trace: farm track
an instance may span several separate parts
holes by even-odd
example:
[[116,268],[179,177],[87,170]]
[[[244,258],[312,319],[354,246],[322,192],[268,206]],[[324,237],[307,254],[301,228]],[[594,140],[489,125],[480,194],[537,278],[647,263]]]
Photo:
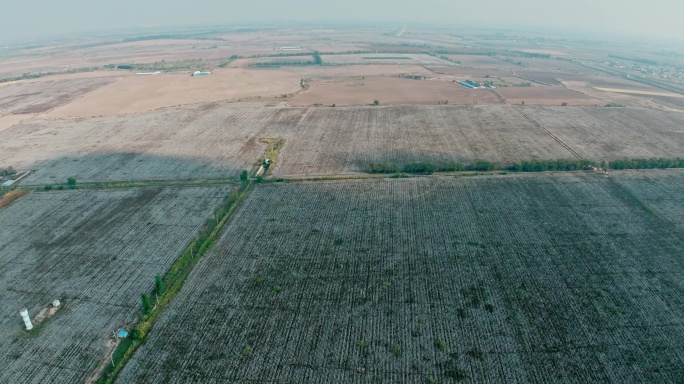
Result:
[[582,157],[569,146],[556,136],[540,124],[534,119],[515,106],[512,106],[512,108],[519,112],[519,113],[534,125],[539,128],[550,137],[570,152],[574,156],[579,159]]

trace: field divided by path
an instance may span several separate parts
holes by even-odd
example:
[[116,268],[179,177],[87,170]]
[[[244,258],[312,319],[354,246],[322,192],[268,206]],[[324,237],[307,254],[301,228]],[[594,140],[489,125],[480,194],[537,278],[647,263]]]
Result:
[[684,235],[682,231],[679,196],[670,194],[684,187],[684,172],[677,171],[615,172],[609,177],[586,173],[447,178],[427,178],[263,184],[256,188],[224,229],[222,235],[152,331],[147,340],[119,376],[118,382],[424,382],[454,382],[467,379],[477,382],[535,382],[560,381],[673,382],[684,375],[684,302],[681,298],[684,278]]
[[388,106],[347,108],[318,107],[304,108],[286,107],[281,103],[214,103],[167,109],[127,116],[64,120],[27,120],[0,132],[0,153],[4,154],[1,166],[36,170],[24,183],[29,184],[65,183],[67,177],[75,177],[79,182],[160,180],[217,179],[238,176],[241,170],[252,170],[264,153],[263,137],[286,139],[276,166],[271,172],[274,176],[335,175],[365,172],[371,162],[389,162],[401,165],[421,161],[451,161],[469,163],[475,159],[506,163],[537,159],[568,159],[576,156],[598,160],[631,157],[684,157],[684,114],[633,108],[577,107],[518,107],[530,120],[524,117],[511,106]]
[[[11,383],[23,381],[65,383],[81,382],[91,375],[105,354],[105,342],[113,331],[133,321],[140,309],[140,294],[152,290],[155,274],[163,274],[193,239],[217,206],[221,203],[233,186],[218,186],[121,189],[30,193],[0,211],[0,257],[3,267],[0,277],[0,298],[3,305],[0,314],[0,358],[3,362],[0,372],[0,382]],[[32,318],[55,299],[60,299],[63,305],[57,314],[28,335],[24,333],[19,310],[26,306]]]

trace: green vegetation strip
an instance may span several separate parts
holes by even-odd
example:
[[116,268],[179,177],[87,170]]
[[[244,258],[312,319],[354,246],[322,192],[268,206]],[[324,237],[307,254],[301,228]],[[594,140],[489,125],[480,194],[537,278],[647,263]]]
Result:
[[106,189],[121,188],[154,187],[185,186],[195,186],[206,185],[227,184],[237,182],[237,178],[206,179],[184,180],[162,180],[130,181],[100,182],[77,183],[76,179],[72,178],[68,178],[65,184],[25,185],[22,188],[29,188],[38,191],[45,191],[71,189]]
[[480,171],[491,171],[534,172],[557,171],[571,171],[601,169],[605,170],[612,169],[620,170],[633,169],[653,169],[684,168],[684,158],[634,158],[630,159],[621,159],[603,162],[586,159],[531,160],[514,163],[496,163],[484,160],[476,160],[469,164],[463,164],[451,161],[429,162],[414,162],[401,165],[395,163],[387,162],[376,162],[370,163],[366,170],[369,173],[396,174],[402,172],[414,174],[431,174],[437,172]]
[[[132,328],[130,337],[122,340],[115,350],[111,360],[98,383],[113,383],[117,375],[134,353],[144,342],[154,324],[168,306],[172,300],[181,290],[188,277],[200,260],[210,249],[225,224],[251,191],[253,184],[248,181],[241,184],[239,188],[228,195],[220,207],[215,211],[214,218],[209,219],[196,238],[163,276],[156,276],[155,281],[155,288],[151,295],[142,294],[143,315]],[[154,297],[156,305],[152,306],[150,297]]]

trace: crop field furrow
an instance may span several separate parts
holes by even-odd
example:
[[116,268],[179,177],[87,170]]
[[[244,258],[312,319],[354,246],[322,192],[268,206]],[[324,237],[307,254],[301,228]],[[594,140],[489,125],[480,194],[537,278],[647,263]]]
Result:
[[654,216],[635,200],[625,198],[624,188],[636,197],[652,191],[654,210],[665,198],[660,191],[680,189],[681,171],[658,172],[645,187],[635,172],[614,172],[609,178],[590,173],[457,178],[426,178],[269,184],[257,186],[228,224],[207,257],[202,260],[184,288],[118,378],[119,382],[164,380],[178,373],[163,367],[183,367],[181,377],[203,381],[310,382],[425,381],[430,378],[445,382],[467,379],[478,382],[617,381],[671,381],[683,374],[684,302],[680,297],[684,267],[679,257],[684,244],[679,227],[666,224],[666,213]]
[[[0,240],[4,269],[0,275],[3,279],[2,299],[4,311],[0,316],[0,328],[4,336],[0,341],[3,351],[10,357],[0,373],[0,382],[16,382],[30,376],[31,381],[78,382],[91,375],[105,354],[105,343],[116,329],[127,327],[139,313],[141,293],[150,292],[154,284],[154,275],[163,273],[182,252],[230,190],[231,186],[120,189],[114,190],[73,190],[49,192],[33,192],[0,211]],[[59,299],[62,305],[54,315],[35,327],[31,333],[24,333],[18,311],[26,306],[32,319],[55,299]]]

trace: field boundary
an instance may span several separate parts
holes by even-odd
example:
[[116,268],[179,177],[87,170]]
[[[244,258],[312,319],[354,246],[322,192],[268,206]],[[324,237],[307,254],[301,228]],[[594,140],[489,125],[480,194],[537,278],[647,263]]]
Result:
[[182,288],[195,267],[212,246],[224,226],[252,190],[254,184],[250,181],[245,181],[237,190],[233,191],[227,196],[222,204],[215,212],[214,217],[209,219],[204,227],[197,236],[163,276],[155,277],[155,288],[152,294],[156,299],[156,305],[148,309],[150,298],[144,293],[142,294],[143,312],[142,316],[134,322],[133,330],[128,338],[122,340],[109,357],[112,365],[108,363],[101,376],[96,382],[109,384],[114,382],[118,374],[139,347],[145,342],[147,335],[152,329],[155,323]]
[[534,125],[541,129],[543,131],[550,137],[561,145],[569,151],[574,156],[579,159],[582,157],[576,152],[568,145],[561,140],[540,124],[535,120],[523,112],[516,106],[511,106],[513,108]]

